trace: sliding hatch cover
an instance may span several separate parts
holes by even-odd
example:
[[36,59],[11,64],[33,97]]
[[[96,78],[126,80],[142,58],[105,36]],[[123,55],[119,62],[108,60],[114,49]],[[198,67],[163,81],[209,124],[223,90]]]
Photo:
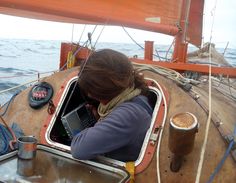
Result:
[[118,183],[124,183],[129,181],[129,174],[125,170],[91,161],[80,161],[75,159],[68,153],[63,152],[43,145],[38,145],[35,159],[29,160],[22,160],[17,157],[17,150],[2,156],[0,156],[0,182],[43,182],[47,183],[62,182],[72,183],[72,182],[95,183],[111,183],[109,182]]

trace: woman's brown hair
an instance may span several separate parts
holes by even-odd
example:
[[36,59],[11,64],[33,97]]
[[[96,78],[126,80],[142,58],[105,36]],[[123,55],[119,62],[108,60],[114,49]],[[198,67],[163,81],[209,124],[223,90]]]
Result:
[[147,87],[144,81],[143,76],[135,71],[132,64],[128,58],[128,57],[121,53],[110,49],[102,49],[104,50],[97,51],[91,54],[84,66],[82,71],[78,80],[79,85],[81,89],[84,93],[89,94],[95,98],[99,100],[110,100],[120,94],[124,90],[129,87],[133,87],[142,89],[142,94],[145,94],[147,90]]

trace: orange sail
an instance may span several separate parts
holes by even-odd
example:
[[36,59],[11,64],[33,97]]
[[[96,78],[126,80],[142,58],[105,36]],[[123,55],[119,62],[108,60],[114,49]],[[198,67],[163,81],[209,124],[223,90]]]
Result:
[[[0,0],[0,13],[31,18],[63,22],[78,23],[95,24],[116,25],[139,29],[162,33],[174,36],[181,31],[186,30],[186,40],[191,43],[197,46],[201,45],[202,24],[203,6],[204,0],[125,0],[51,0],[36,0],[32,1],[26,0]],[[188,2],[190,2],[189,6],[185,7]],[[183,21],[186,26],[183,26]]]

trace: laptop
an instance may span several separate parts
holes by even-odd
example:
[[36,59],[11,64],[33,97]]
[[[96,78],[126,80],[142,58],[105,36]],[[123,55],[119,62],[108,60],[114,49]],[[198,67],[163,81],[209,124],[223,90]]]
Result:
[[80,104],[78,107],[71,111],[67,114],[61,117],[61,120],[64,127],[70,139],[72,139],[75,135],[79,133],[83,130],[90,127],[94,126],[94,125],[96,122],[96,120],[91,111],[86,108],[86,103],[82,103],[84,104]]

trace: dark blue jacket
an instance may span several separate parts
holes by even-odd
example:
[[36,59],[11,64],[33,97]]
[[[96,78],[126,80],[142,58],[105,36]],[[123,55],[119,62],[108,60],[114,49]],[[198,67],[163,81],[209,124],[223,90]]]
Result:
[[85,129],[74,137],[71,144],[71,152],[73,157],[80,159],[89,159],[94,158],[98,155],[104,155],[108,157],[122,161],[134,161],[137,159],[142,146],[145,135],[150,125],[152,109],[148,103],[147,98],[143,96],[138,96],[131,100],[132,101],[125,102],[117,106],[107,117],[100,121],[93,127]]

